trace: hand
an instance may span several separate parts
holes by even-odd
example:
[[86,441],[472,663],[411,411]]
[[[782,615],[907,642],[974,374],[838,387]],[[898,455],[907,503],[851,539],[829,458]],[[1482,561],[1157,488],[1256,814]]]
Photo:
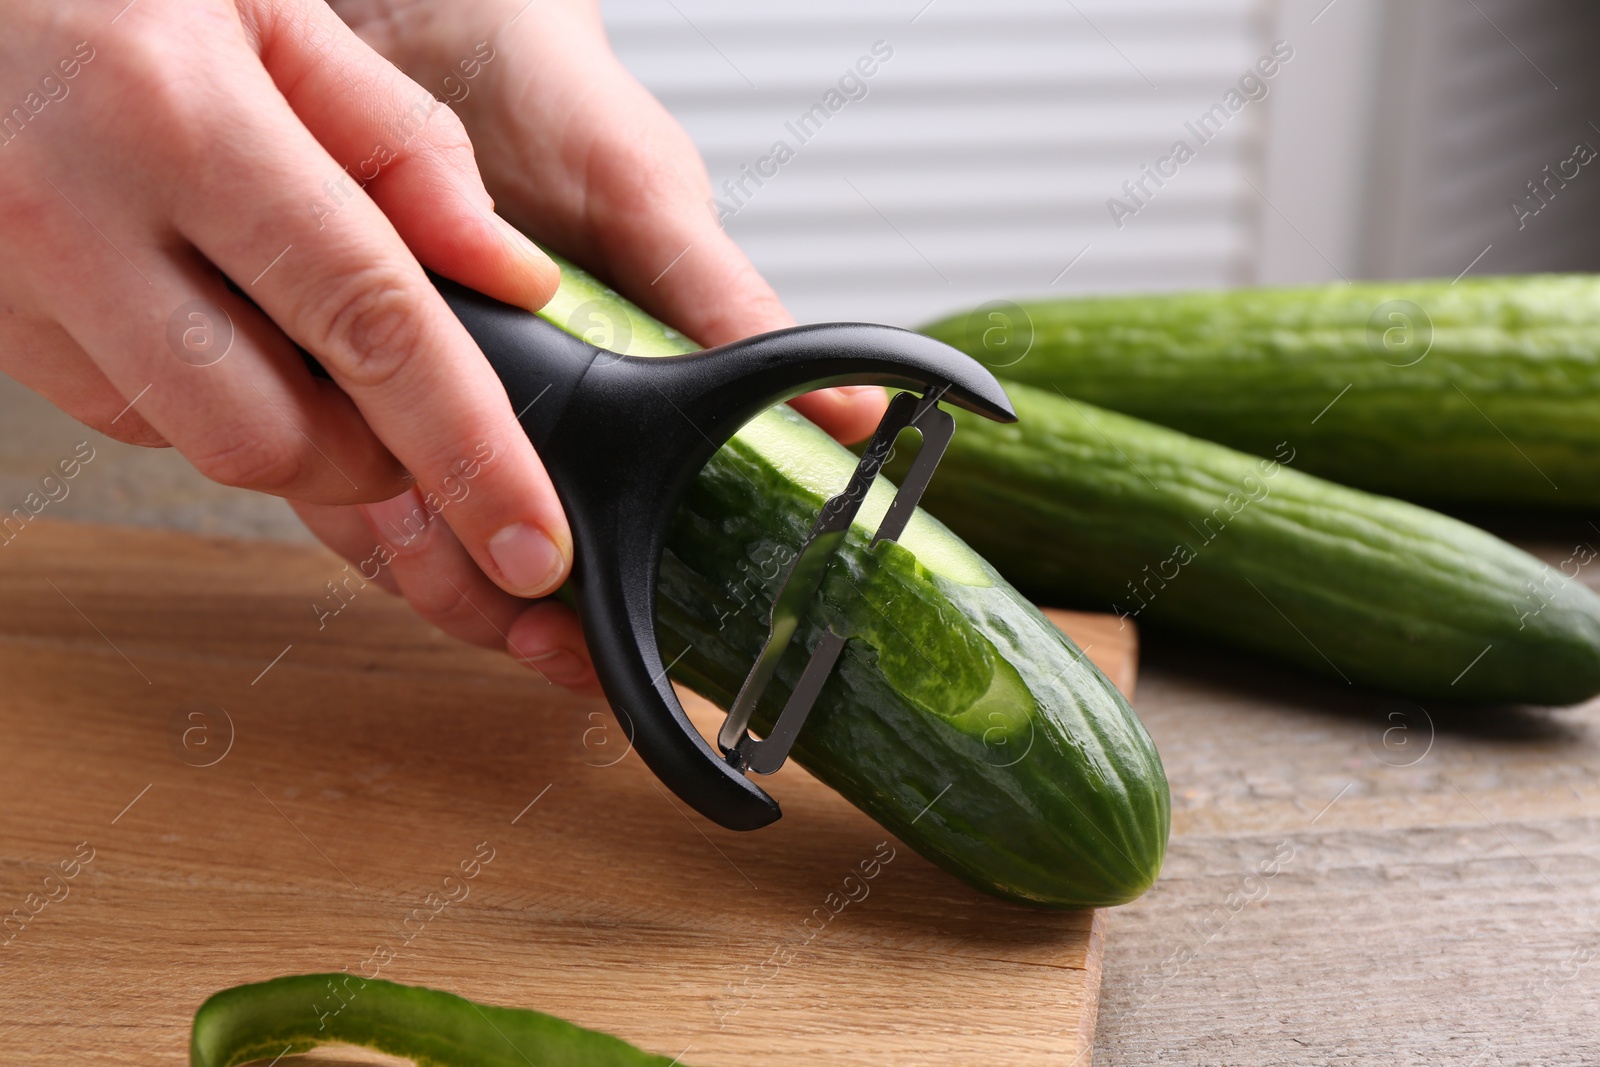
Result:
[[[473,491],[432,521],[497,597],[538,596],[557,588],[570,567],[570,534],[553,488],[490,368],[425,276],[420,263],[507,302],[537,309],[554,292],[559,273],[547,257],[494,215],[460,121],[361,41],[319,0],[141,0],[133,4],[63,0],[0,0],[0,367],[85,423],[124,442],[176,448],[213,480],[329,507],[428,493],[444,497],[474,462]],[[289,338],[318,356],[333,382],[311,377]],[[240,284],[249,302],[228,291],[223,274]]]
[[[594,0],[482,0],[466,3],[341,0],[337,11],[367,42],[452,103],[473,137],[484,179],[505,216],[535,238],[597,271],[643,307],[707,346],[794,324],[771,289],[715,221],[704,164],[684,131],[617,61],[607,43]],[[450,529],[436,522],[397,540],[403,517],[426,513],[413,491],[395,500],[358,509],[298,506],[303,521],[328,544],[354,562],[371,556],[375,535],[396,554],[385,574],[423,616],[457,637],[489,647],[503,647],[555,683],[591,689],[596,685],[576,615],[557,601],[526,603],[489,581]],[[794,400],[794,406],[843,441],[860,440],[872,431],[887,405],[883,389],[871,388],[825,390]]]

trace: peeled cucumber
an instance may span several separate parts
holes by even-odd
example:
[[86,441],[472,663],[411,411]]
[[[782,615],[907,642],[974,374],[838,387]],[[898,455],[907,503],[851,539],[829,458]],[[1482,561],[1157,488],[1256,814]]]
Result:
[[[1102,906],[1130,901],[1154,883],[1169,831],[1169,790],[1155,747],[1123,697],[1086,657],[977,554],[933,518],[918,512],[898,542],[866,547],[894,489],[880,478],[834,560],[820,593],[754,719],[757,730],[769,728],[825,626],[851,636],[794,749],[794,758],[921,854],[979,888],[1012,899],[1056,907]],[[784,406],[757,417],[712,458],[689,490],[671,533],[658,588],[658,630],[674,678],[726,707],[749,670],[766,636],[767,618],[783,567],[792,559],[826,497],[844,487],[856,457]],[[596,344],[633,355],[674,355],[696,347],[569,264],[560,291],[541,315]]]

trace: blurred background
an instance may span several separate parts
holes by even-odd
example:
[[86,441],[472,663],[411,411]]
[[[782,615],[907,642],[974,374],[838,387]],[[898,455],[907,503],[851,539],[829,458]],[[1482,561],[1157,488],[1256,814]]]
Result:
[[[1531,191],[1583,144],[1600,148],[1600,67],[1593,60],[1600,6],[1568,0],[943,0],[603,0],[615,46],[625,62],[685,125],[705,156],[725,224],[802,320],[863,319],[909,326],[995,298],[1037,295],[1600,268],[1600,161]],[[54,462],[87,437],[100,455],[48,517],[175,526],[206,533],[305,538],[282,502],[205,483],[175,453],[127,448],[84,429],[0,375],[0,511],[22,499]],[[1146,175],[1182,139],[1194,154],[1159,185]],[[1260,76],[1262,57],[1277,63],[1272,78]]]

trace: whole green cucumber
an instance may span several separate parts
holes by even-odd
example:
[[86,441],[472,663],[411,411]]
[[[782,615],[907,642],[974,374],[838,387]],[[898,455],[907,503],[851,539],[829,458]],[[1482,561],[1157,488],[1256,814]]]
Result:
[[[754,721],[768,729],[825,627],[850,638],[793,750],[797,760],[920,853],[980,888],[1009,898],[1060,907],[1103,906],[1129,901],[1151,885],[1161,867],[1169,826],[1168,787],[1154,745],[1120,693],[1066,638],[971,549],[925,513],[917,512],[899,541],[867,547],[894,488],[879,478],[832,566]],[[711,459],[690,488],[671,532],[658,586],[658,630],[672,676],[726,707],[765,643],[771,600],[825,499],[844,487],[857,459],[809,423],[783,406],[753,420]],[[568,264],[560,291],[541,315],[597,344],[633,355],[677,355],[695,346]]]
[[981,358],[1002,378],[1026,382],[1260,455],[1269,455],[1278,441],[1293,440],[1299,469],[1362,488],[1415,500],[1494,505],[1517,504],[1580,508],[1600,504],[1600,275],[1534,275],[1437,281],[1370,282],[1291,288],[1053,300],[1012,305],[992,304],[929,326],[924,331]]
[[1007,385],[1020,421],[1007,427],[964,416],[924,503],[1024,590],[1036,596],[1185,628],[1344,679],[1426,700],[1566,705],[1600,693],[1600,598],[1580,583],[1476,527],[1408,503],[1347,488],[1289,468],[1299,462],[1298,443],[1279,440],[1258,457],[1025,385]]

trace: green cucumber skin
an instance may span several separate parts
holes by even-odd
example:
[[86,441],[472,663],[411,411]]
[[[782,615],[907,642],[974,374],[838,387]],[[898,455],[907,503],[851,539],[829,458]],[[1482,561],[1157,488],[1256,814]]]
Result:
[[617,1038],[529,1010],[482,1005],[446,992],[338,973],[288,976],[223,990],[209,998],[197,1012],[191,1034],[190,1067],[230,1067],[332,1044],[354,1045],[409,1059],[419,1067],[524,1067],[531,1062],[544,1067],[669,1067],[678,1061],[642,1051]]
[[[768,728],[826,626],[851,637],[793,751],[797,760],[916,850],[982,890],[1057,908],[1122,904],[1148,889],[1158,871],[1169,827],[1168,793],[1161,764],[1148,737],[1117,690],[1062,634],[991,570],[989,586],[972,586],[933,575],[898,543],[869,550],[870,530],[852,529],[755,719],[758,729]],[[690,489],[672,533],[658,588],[659,621],[668,657],[687,647],[674,677],[726,707],[763,644],[775,582],[749,583],[750,559],[771,558],[778,545],[796,549],[824,502],[821,495],[797,490],[761,453],[737,436]],[[1015,672],[1017,699],[973,710],[978,701],[1007,669]],[[740,582],[748,607],[728,592]]]
[[[1033,330],[1032,346],[1020,360],[998,343],[1010,335],[991,333],[988,353],[983,342],[988,316],[956,315],[923,330],[990,363],[995,373],[1263,456],[1286,439],[1298,450],[1297,468],[1346,484],[1408,499],[1444,503],[1580,508],[1600,504],[1600,275],[1531,275],[1440,281],[1390,282],[1023,302]],[[1388,301],[1411,301],[1431,320],[1431,346],[1413,366],[1397,366],[1419,356],[1424,335],[1412,333],[1410,346],[1386,353],[1381,342],[1386,315],[1369,329],[1375,310]],[[1403,329],[1388,336],[1404,342]]]
[[[1065,908],[1113,905],[1134,899],[1154,882],[1164,856],[1170,821],[1168,787],[1155,747],[1121,694],[1064,636],[981,559],[931,519],[919,513],[901,542],[867,548],[880,507],[870,500],[838,551],[824,586],[756,715],[757,727],[769,726],[826,625],[851,636],[793,751],[798,761],[924,856],[982,890],[1014,900]],[[712,458],[689,490],[670,534],[658,586],[658,633],[673,677],[726,707],[763,645],[780,561],[793,558],[825,497],[797,479],[796,455],[827,464],[841,489],[856,458],[785,406],[758,417]],[[603,302],[608,315],[628,317],[631,355],[667,355],[694,347],[564,263],[563,293],[544,314],[564,326],[572,306]],[[931,570],[906,545],[939,544],[945,561]],[[880,479],[874,497],[885,506],[893,489]]]
[[957,413],[959,428],[923,504],[1032,595],[1179,626],[1335,676],[1421,700],[1567,705],[1600,692],[1600,597],[1524,552],[1472,526],[1408,503],[1341,486],[1261,458],[1025,385],[1007,386],[1020,421],[1004,427]]

